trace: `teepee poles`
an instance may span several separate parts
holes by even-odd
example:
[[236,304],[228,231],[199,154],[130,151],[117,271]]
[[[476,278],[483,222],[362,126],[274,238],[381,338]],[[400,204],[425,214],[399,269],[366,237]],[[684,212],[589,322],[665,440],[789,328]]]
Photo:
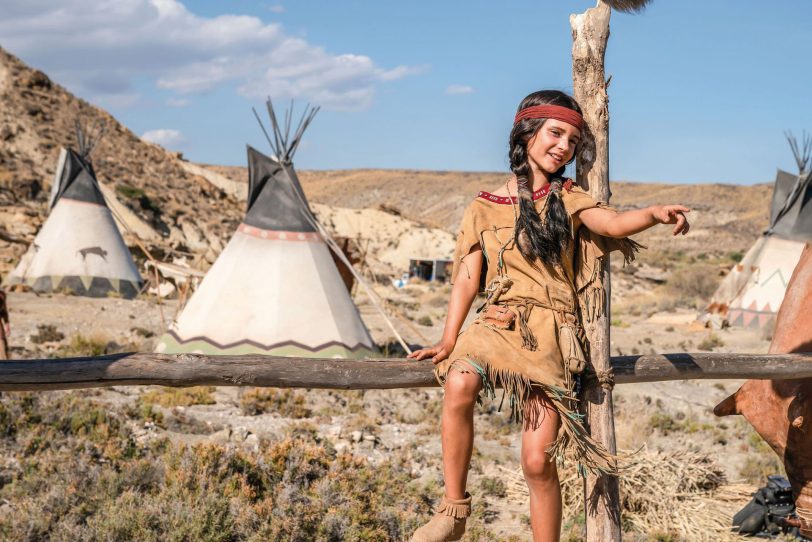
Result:
[[292,138],[291,137],[291,125],[293,114],[293,101],[290,107],[285,113],[284,121],[281,125],[275,113],[270,96],[266,101],[266,106],[271,123],[274,138],[272,140],[255,108],[252,110],[277,160],[284,164],[290,164],[306,129],[321,108],[317,106],[313,107],[309,103],[305,106]]
[[799,176],[804,176],[812,166],[812,136],[804,132],[802,136],[802,142],[799,147],[798,139],[790,132],[786,131],[785,136],[790,146],[799,171]]
[[75,119],[75,128],[77,140],[78,151],[82,158],[89,160],[90,156],[98,143],[102,140],[108,126],[101,120],[97,121],[92,129],[89,125],[83,125],[78,117]]

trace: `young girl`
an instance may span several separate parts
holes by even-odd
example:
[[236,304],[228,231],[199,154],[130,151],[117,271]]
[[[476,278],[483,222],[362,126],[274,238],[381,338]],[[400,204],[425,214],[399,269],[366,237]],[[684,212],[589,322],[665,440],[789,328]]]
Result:
[[[569,450],[582,468],[595,472],[614,472],[614,458],[585,432],[576,404],[576,378],[585,368],[583,323],[592,322],[602,314],[604,295],[600,271],[608,251],[621,250],[628,261],[640,245],[625,238],[660,223],[675,224],[673,235],[688,233],[689,225],[684,215],[690,209],[676,204],[617,213],[594,201],[587,193],[562,176],[566,165],[573,160],[584,127],[579,105],[569,96],[559,91],[541,91],[529,95],[520,103],[509,141],[510,167],[515,176],[493,193],[481,192],[465,210],[454,258],[452,289],[443,337],[437,345],[413,352],[409,357],[420,361],[431,356],[437,377],[443,385],[442,440],[445,494],[434,518],[414,533],[412,542],[441,542],[461,539],[471,508],[471,496],[465,491],[473,444],[473,407],[481,392],[493,398],[496,387],[502,387],[513,418],[523,420],[521,463],[530,494],[531,524],[535,541],[558,541],[561,521],[561,497],[556,462]],[[486,300],[473,324],[460,334],[460,328],[479,290],[484,278]]]

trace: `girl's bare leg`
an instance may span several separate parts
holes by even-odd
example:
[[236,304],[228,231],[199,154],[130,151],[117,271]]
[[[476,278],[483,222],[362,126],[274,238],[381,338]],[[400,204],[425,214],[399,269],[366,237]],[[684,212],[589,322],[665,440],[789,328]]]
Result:
[[530,515],[534,542],[558,542],[560,537],[562,507],[561,492],[556,463],[546,452],[557,436],[560,424],[560,416],[544,393],[534,392],[528,400],[525,407],[525,421],[523,425],[521,463],[530,495]]
[[445,494],[450,499],[465,499],[468,472],[472,453],[474,432],[473,415],[476,399],[482,387],[481,377],[475,372],[462,372],[452,368],[448,373],[444,387],[445,391],[442,412],[442,442]]

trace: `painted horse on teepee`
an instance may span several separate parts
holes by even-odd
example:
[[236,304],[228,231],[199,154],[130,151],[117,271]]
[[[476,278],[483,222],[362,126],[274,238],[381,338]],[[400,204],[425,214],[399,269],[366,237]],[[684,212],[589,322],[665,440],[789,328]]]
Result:
[[102,193],[90,158],[92,151],[103,135],[104,128],[100,124],[92,133],[76,122],[78,151],[68,147],[61,150],[49,198],[49,215],[33,242],[7,280],[7,285],[24,285],[38,292],[69,291],[76,295],[93,297],[120,296],[126,298],[134,298],[144,284]]

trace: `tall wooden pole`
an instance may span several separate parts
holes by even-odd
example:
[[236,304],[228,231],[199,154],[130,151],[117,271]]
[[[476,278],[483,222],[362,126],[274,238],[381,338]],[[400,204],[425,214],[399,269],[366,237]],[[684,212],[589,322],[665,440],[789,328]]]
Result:
[[[574,96],[582,108],[587,127],[586,134],[582,134],[583,145],[577,160],[577,181],[596,201],[609,202],[608,135],[609,114],[608,109],[607,82],[605,78],[604,59],[609,33],[610,7],[599,0],[597,6],[581,14],[570,16],[573,39],[572,55]],[[587,542],[617,542],[621,541],[619,485],[617,477],[589,475],[585,480],[584,488]],[[611,386],[603,387],[597,384],[584,389],[583,404],[592,436],[612,453],[616,453],[616,445]],[[610,369],[610,313],[609,309],[610,289],[609,266],[606,264],[603,278],[606,294],[604,315],[588,326],[586,330],[590,345],[591,361],[595,371],[602,374]]]

